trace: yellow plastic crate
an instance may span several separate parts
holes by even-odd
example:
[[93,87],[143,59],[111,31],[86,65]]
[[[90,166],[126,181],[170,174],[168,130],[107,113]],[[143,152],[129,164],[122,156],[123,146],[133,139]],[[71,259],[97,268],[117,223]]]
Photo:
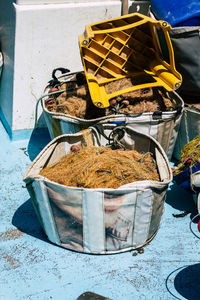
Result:
[[[80,51],[84,69],[91,97],[94,104],[98,107],[104,108],[109,106],[109,100],[124,93],[148,87],[163,86],[166,90],[170,91],[178,89],[181,85],[182,79],[181,75],[175,70],[174,55],[172,46],[168,31],[171,30],[171,26],[165,21],[158,21],[138,13],[134,13],[126,16],[89,25],[86,25],[86,30],[79,38]],[[109,93],[107,89],[107,84],[123,78],[130,78],[131,85],[127,88],[117,90],[113,93]],[[167,45],[169,56],[169,63],[162,58],[160,45],[157,32],[161,31]]]

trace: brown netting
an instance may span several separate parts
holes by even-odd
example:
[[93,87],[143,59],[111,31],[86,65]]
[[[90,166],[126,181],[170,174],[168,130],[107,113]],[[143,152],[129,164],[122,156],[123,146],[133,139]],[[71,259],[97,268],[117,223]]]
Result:
[[120,150],[122,149],[113,150],[107,147],[100,147],[92,146],[80,149],[78,146],[71,147],[72,151],[76,151],[65,155],[57,164],[44,168],[39,174],[57,183],[69,186],[87,188],[117,188],[122,185],[136,181],[147,180],[152,180],[159,181],[159,177],[155,161],[153,159],[151,154],[149,153],[142,154],[134,150]]
[[[103,109],[97,108],[92,102],[87,85],[88,84],[77,85],[76,81],[70,82],[70,81],[61,85],[60,89],[70,89],[70,92],[64,92],[58,96],[53,96],[46,100],[46,106],[47,110],[54,112],[63,113],[83,119],[91,119],[100,117],[110,115],[121,113],[130,114],[134,114],[146,112],[163,111],[171,111],[176,109],[175,105],[173,101],[169,98],[163,88],[150,88],[142,89],[135,91],[123,94],[115,98],[110,101],[111,104],[109,108]],[[124,78],[107,84],[106,89],[107,93],[112,93],[118,90],[124,89],[133,85],[130,78]]]
[[49,111],[54,112],[63,113],[83,119],[91,119],[99,117],[105,116],[105,111],[104,109],[100,109],[93,105],[92,101],[91,100],[88,88],[86,84],[84,85],[79,86],[75,83],[74,82],[72,86],[72,83],[68,82],[61,85],[60,90],[66,89],[70,89],[70,91],[68,92],[64,92],[58,96],[55,96],[50,98],[46,100],[46,107]]

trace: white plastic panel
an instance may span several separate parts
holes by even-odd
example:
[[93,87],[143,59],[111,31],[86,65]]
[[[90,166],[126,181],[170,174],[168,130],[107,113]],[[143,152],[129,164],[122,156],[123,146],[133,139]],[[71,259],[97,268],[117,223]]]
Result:
[[78,37],[84,30],[86,24],[119,16],[121,12],[121,1],[100,2],[55,4],[45,5],[16,5],[15,55],[14,70],[15,68],[13,107],[13,130],[25,129],[29,129],[33,128],[36,102],[43,92],[44,88],[51,77],[52,70],[59,67],[65,67],[73,71],[78,71],[82,70],[82,66],[78,41]]
[[[121,0],[83,0],[79,1],[65,0],[9,0],[5,1],[0,1],[0,36],[1,50],[3,54],[4,62],[1,79],[0,102],[0,110],[3,114],[10,131],[33,128],[36,102],[43,92],[44,87],[50,79],[52,70],[58,67],[64,67],[68,68],[72,71],[79,71],[82,67],[78,43],[78,36],[84,31],[85,25],[96,22],[121,16]],[[130,1],[129,6],[134,1]]]

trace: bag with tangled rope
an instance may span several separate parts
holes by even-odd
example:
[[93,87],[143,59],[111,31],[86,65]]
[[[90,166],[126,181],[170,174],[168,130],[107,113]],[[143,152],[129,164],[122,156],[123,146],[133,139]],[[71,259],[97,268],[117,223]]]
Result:
[[53,140],[47,145],[33,162],[26,173],[24,179],[40,222],[49,240],[58,245],[81,252],[103,254],[122,252],[140,248],[148,244],[158,231],[163,213],[165,196],[168,185],[172,179],[172,174],[166,154],[158,142],[150,136],[134,131],[131,127],[117,126],[113,124],[104,124],[100,126],[95,126],[78,133],[61,135]]
[[[180,96],[173,91],[168,93],[162,88],[148,88],[135,91],[121,95],[110,101],[110,107],[104,109],[96,107],[91,100],[85,76],[83,72],[67,73],[65,68],[59,68],[53,71],[52,78],[45,90],[45,94],[38,100],[42,105],[44,115],[50,135],[52,139],[62,134],[75,133],[97,123],[102,124],[109,123],[129,125],[136,130],[152,136],[160,143],[170,159],[173,151],[179,128],[184,104]],[[126,78],[121,80],[113,82],[105,88],[111,92],[133,84]],[[60,76],[56,77],[59,71],[65,73]]]

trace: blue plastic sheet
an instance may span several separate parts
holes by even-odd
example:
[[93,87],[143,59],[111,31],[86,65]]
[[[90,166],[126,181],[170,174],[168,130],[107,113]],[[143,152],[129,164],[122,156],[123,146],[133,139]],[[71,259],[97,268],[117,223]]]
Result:
[[161,1],[159,0],[151,0],[151,9],[156,18],[164,20],[170,23],[172,27],[181,26],[196,26],[200,25],[200,1],[198,0],[193,1],[183,0],[180,1],[176,0]]

